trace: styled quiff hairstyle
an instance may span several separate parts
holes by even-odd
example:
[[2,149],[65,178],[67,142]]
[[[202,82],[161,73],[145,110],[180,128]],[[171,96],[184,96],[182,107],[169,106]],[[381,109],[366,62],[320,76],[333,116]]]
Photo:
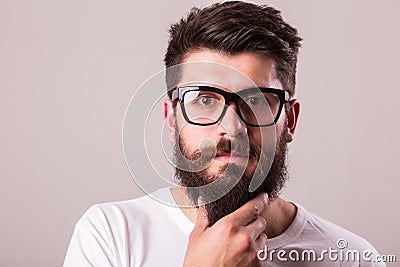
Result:
[[164,60],[166,68],[182,63],[183,58],[188,53],[200,49],[206,49],[215,50],[227,55],[234,55],[241,52],[252,52],[272,58],[275,62],[277,77],[283,85],[285,90],[289,92],[290,97],[293,97],[295,90],[295,85],[297,57],[301,39],[298,35],[297,30],[285,22],[282,18],[279,11],[271,7],[238,1],[231,1],[229,2],[217,3],[201,9],[192,7],[191,11],[176,24],[172,24],[169,31],[170,37]]

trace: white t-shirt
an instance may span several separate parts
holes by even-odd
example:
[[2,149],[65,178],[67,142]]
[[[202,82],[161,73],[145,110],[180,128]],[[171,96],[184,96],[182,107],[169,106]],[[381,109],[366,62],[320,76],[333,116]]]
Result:
[[[189,237],[194,225],[183,213],[180,208],[164,204],[149,196],[145,196],[136,199],[125,201],[100,204],[92,206],[80,219],[77,223],[65,258],[64,267],[95,266],[104,266],[155,267],[159,266],[168,267],[182,266]],[[267,249],[268,253],[259,253],[260,259],[266,261],[268,266],[386,266],[382,263],[374,262],[378,254],[371,244],[364,239],[336,225],[308,212],[298,204],[294,203],[298,209],[295,219],[287,230],[279,236],[269,239]],[[171,203],[175,203],[169,188],[156,191],[153,195],[161,197]],[[358,254],[360,262],[356,261]]]

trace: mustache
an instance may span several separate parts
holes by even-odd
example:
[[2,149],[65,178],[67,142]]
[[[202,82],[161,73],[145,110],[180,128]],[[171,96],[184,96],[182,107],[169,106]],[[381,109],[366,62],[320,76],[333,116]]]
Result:
[[249,158],[250,159],[259,159],[261,152],[261,148],[257,146],[248,143],[248,142],[236,139],[220,138],[215,146],[211,144],[206,144],[200,149],[195,150],[191,157],[192,160],[196,160],[203,156],[205,160],[214,158],[214,152],[217,156],[219,154],[232,154],[232,153],[241,155]]

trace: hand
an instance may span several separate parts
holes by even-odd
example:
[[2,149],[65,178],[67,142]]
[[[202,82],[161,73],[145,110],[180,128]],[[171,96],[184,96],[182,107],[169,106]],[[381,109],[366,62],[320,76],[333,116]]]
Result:
[[184,261],[184,267],[194,267],[199,266],[204,267],[227,266],[231,267],[240,266],[262,266],[266,263],[257,259],[257,254],[258,250],[264,249],[267,243],[267,236],[263,233],[266,227],[266,221],[260,215],[264,208],[268,203],[268,198],[265,194],[261,194],[251,200],[234,212],[222,218],[211,227],[208,227],[209,223],[207,217],[204,207],[200,205],[195,226],[189,238],[189,241]]

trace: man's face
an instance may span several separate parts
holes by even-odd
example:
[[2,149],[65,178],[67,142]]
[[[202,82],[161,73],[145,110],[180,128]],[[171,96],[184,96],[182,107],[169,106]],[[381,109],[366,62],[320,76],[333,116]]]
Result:
[[[169,112],[170,118],[174,113],[173,126],[175,141],[175,161],[182,159],[181,155],[190,161],[182,160],[183,164],[177,164],[176,175],[183,186],[198,188],[216,180],[215,186],[207,189],[188,189],[187,194],[195,205],[199,196],[206,202],[206,207],[211,225],[215,223],[218,219],[235,210],[260,192],[266,192],[273,195],[279,193],[286,179],[285,157],[286,153],[286,134],[285,111],[282,112],[276,124],[268,127],[254,127],[246,125],[238,116],[237,107],[234,103],[229,103],[224,115],[218,123],[212,125],[204,126],[189,124],[183,116],[179,101],[175,112]],[[231,56],[223,55],[217,52],[208,50],[202,50],[187,54],[182,63],[205,62],[211,62],[225,65],[225,68],[218,65],[214,68],[211,64],[206,67],[192,68],[188,70],[183,70],[180,85],[209,85],[228,92],[236,93],[254,86],[268,88],[283,88],[282,84],[276,77],[274,62],[268,58],[251,53],[242,53]],[[226,190],[227,182],[235,181],[235,186],[221,198],[210,203],[217,190]],[[262,185],[253,192],[248,191],[249,185],[252,178],[263,179]]]

